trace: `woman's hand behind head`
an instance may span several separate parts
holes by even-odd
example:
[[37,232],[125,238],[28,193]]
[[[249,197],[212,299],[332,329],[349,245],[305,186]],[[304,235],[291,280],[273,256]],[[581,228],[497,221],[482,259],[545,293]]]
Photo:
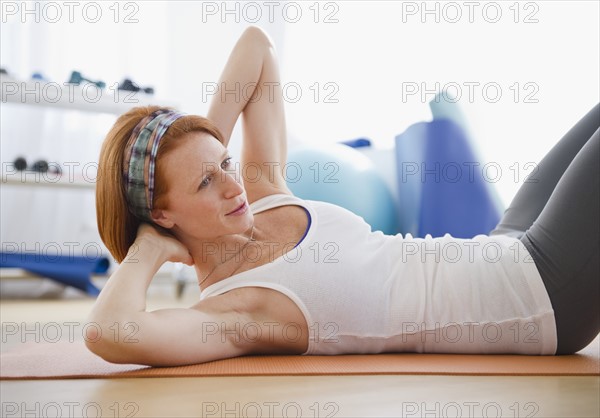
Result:
[[189,266],[194,265],[194,261],[187,247],[174,237],[167,233],[159,231],[158,228],[147,223],[141,223],[137,231],[136,242],[144,241],[156,246],[162,251],[168,261],[184,263]]

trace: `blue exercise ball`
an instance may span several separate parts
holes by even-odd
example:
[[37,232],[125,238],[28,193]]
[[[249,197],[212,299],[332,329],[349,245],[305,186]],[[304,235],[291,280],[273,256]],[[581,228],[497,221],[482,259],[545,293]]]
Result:
[[300,145],[289,150],[284,174],[289,189],[297,196],[303,199],[328,202],[345,208],[362,217],[371,227],[373,231],[381,231],[386,234],[392,235],[397,233],[396,211],[395,204],[390,191],[371,160],[365,155],[351,147],[340,144],[328,144],[326,145]]

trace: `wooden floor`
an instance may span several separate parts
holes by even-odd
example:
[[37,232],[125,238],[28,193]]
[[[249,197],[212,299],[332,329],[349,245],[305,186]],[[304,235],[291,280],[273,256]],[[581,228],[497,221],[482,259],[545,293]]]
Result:
[[[105,379],[13,381],[0,381],[1,417],[37,416],[178,417],[219,416],[296,416],[319,417],[455,416],[550,417],[600,417],[600,377],[557,377],[427,376],[316,376],[169,378]],[[27,324],[29,328],[51,322],[61,324],[72,321],[84,321],[94,299],[77,297],[60,300],[1,300],[0,313],[3,328],[1,350],[17,349],[23,337],[3,332],[7,323]],[[191,305],[198,297],[198,291],[191,285],[180,300],[175,299],[175,286],[169,282],[151,287],[149,294],[148,309]]]

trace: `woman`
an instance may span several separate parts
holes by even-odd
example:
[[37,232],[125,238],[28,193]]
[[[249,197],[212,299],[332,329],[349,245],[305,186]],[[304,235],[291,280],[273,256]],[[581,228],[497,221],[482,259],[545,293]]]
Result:
[[[97,190],[98,229],[104,242],[120,265],[103,289],[88,319],[98,326],[88,327],[87,348],[110,362],[169,366],[191,364],[250,354],[329,354],[399,352],[567,354],[580,350],[593,340],[600,330],[599,309],[599,106],[590,111],[542,160],[534,177],[522,186],[496,229],[489,236],[479,235],[471,239],[389,236],[371,230],[363,219],[333,204],[299,199],[288,190],[282,171],[286,161],[286,129],[278,68],[272,43],[262,30],[250,26],[236,43],[218,85],[229,92],[236,83],[249,94],[214,96],[206,119],[159,107],[136,108],[121,116],[108,134],[101,152]],[[189,309],[164,309],[147,312],[145,294],[154,274],[166,260],[195,266],[202,299]],[[240,166],[232,162],[226,148],[239,113],[243,116],[243,146]]]

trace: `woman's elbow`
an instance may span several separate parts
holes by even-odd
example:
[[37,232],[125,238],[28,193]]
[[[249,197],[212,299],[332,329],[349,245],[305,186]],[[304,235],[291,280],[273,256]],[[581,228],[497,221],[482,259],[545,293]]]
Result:
[[127,345],[130,344],[119,340],[113,331],[115,330],[114,325],[97,321],[87,322],[84,338],[85,345],[89,351],[106,361],[117,364],[132,364],[134,354],[132,348]]
[[119,352],[119,348],[113,344],[107,343],[103,341],[99,340],[98,341],[86,340],[85,344],[88,350],[97,356],[108,362],[112,363],[121,364],[126,364],[127,362],[123,360],[123,356]]
[[268,47],[273,47],[274,44],[268,33],[261,28],[257,26],[252,25],[247,27],[244,32],[242,36],[246,36],[251,38],[255,42],[259,42],[264,45]]

